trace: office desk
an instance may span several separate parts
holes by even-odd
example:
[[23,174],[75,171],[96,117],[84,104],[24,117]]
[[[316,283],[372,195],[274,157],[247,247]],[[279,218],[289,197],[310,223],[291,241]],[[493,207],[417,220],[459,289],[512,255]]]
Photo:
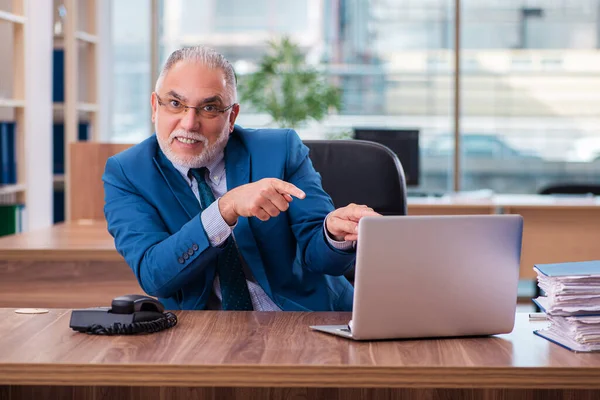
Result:
[[439,198],[408,198],[408,215],[446,215],[491,214],[521,214],[524,219],[523,243],[520,273],[520,279],[535,279],[536,275],[533,269],[533,264],[591,260],[600,259],[600,198],[588,197],[523,195],[495,195],[481,198],[470,198],[463,196],[451,196]]
[[42,398],[132,398],[155,399],[201,398],[284,398],[303,395],[309,398],[405,398],[471,398],[481,396],[497,399],[524,399],[549,394],[555,399],[570,396],[600,396],[600,354],[576,354],[533,335],[531,330],[545,323],[530,323],[524,314],[518,314],[516,328],[513,333],[496,337],[431,340],[356,342],[309,330],[308,325],[346,323],[349,313],[220,312],[202,311],[177,312],[180,322],[175,328],[151,335],[104,337],[75,333],[68,328],[70,310],[52,309],[48,315],[17,315],[10,309],[0,309],[0,399]]
[[84,220],[57,225],[44,229],[0,238],[0,307],[73,307],[73,308],[109,305],[111,299],[117,296],[130,293],[143,293],[130,269],[120,255],[116,252],[113,241],[106,228],[106,222]]
[[[105,222],[84,220],[61,224],[43,230],[0,238],[0,307],[86,307],[108,304],[113,297],[128,293],[143,293],[132,272],[116,251],[112,237],[107,232]],[[522,214],[525,221],[520,275],[521,279],[535,279],[533,265],[537,263],[548,263],[600,259],[600,200],[593,198],[574,198],[546,196],[496,195],[488,198],[472,199],[461,197],[435,198],[409,198],[408,207],[410,215],[486,214],[509,213]]]

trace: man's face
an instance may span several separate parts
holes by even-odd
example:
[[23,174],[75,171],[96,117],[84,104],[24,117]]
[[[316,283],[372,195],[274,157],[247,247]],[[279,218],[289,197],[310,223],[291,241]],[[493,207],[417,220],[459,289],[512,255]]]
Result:
[[[171,162],[191,168],[205,166],[220,152],[225,148],[229,135],[233,130],[235,121],[239,112],[239,106],[236,104],[225,112],[218,112],[231,105],[234,101],[226,85],[224,73],[218,69],[212,69],[198,63],[181,61],[173,66],[167,73],[156,93],[152,93],[151,99],[152,107],[152,118],[161,149]],[[196,107],[200,113],[193,109],[186,109],[183,105]]]

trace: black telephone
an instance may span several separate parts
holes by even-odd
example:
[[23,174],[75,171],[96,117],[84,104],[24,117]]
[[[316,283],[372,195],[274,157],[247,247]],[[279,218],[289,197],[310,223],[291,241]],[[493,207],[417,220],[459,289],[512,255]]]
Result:
[[110,307],[101,307],[73,310],[71,315],[70,326],[73,330],[85,333],[105,335],[145,333],[154,333],[175,326],[177,322],[177,317],[169,312],[164,313],[164,306],[156,299],[141,295],[125,295],[113,299]]

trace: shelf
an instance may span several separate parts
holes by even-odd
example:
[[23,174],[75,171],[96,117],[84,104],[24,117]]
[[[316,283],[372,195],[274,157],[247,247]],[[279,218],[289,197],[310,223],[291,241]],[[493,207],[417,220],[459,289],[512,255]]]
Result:
[[98,108],[97,104],[93,103],[78,103],[77,105],[77,109],[78,111],[91,112],[97,112]]
[[27,189],[25,184],[9,184],[7,185],[0,185],[0,195],[18,193],[23,192]]
[[[84,112],[97,112],[98,108],[97,104],[91,103],[78,103],[76,109],[77,107],[77,111]],[[65,111],[65,104],[62,102],[54,102],[53,105],[53,110],[56,111]]]
[[0,10],[0,21],[5,21],[20,24],[24,24],[26,21],[26,17],[15,14]]
[[0,98],[0,107],[19,108],[25,107],[25,101],[23,100],[8,99]]
[[[97,44],[99,40],[97,35],[82,31],[76,31],[74,34],[75,39],[86,43]],[[65,34],[54,34],[53,37],[55,48],[57,43],[60,43],[60,48],[64,47]]]
[[81,31],[77,31],[76,33],[75,31],[75,38],[80,41],[87,43],[96,44],[98,43],[98,36],[85,32]]

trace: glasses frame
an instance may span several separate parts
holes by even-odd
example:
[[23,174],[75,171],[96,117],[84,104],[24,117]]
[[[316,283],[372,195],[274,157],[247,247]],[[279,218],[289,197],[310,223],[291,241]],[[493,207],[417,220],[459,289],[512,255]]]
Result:
[[[180,113],[186,114],[189,109],[193,109],[196,116],[202,116],[202,108],[207,105],[201,106],[190,106],[185,104],[179,100],[174,99],[179,102],[183,108],[180,112],[169,112],[172,114],[182,114]],[[239,103],[234,103],[224,108],[220,109],[215,106],[213,106],[218,113],[223,114]],[[156,97],[159,105],[164,107],[168,107],[168,105],[164,103],[160,96],[155,92]],[[211,117],[214,118],[219,115],[215,115]]]

